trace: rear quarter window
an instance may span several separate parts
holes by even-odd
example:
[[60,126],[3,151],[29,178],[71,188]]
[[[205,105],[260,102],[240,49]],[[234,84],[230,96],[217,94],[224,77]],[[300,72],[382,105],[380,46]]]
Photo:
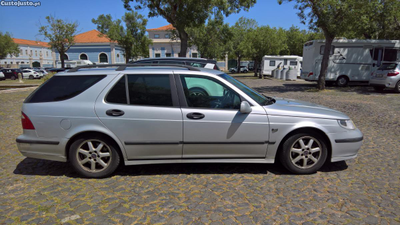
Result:
[[25,100],[25,104],[26,103],[53,102],[66,100],[74,97],[80,94],[95,84],[107,75],[87,75],[81,76],[77,76],[54,76],[44,83]]

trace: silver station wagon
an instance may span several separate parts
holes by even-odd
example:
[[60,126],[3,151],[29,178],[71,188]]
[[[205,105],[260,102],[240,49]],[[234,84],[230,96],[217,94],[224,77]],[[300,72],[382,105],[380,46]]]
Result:
[[169,163],[273,163],[278,159],[291,173],[302,174],[314,173],[326,162],[334,162],[355,158],[362,144],[363,136],[348,116],[338,111],[322,106],[296,100],[272,98],[258,93],[232,77],[220,71],[198,68],[182,65],[135,65],[102,65],[81,67],[58,73],[37,89],[24,101],[22,108],[22,121],[23,133],[16,140],[20,152],[27,157],[65,162],[69,162],[81,176],[96,178],[110,176],[120,164],[131,165]]

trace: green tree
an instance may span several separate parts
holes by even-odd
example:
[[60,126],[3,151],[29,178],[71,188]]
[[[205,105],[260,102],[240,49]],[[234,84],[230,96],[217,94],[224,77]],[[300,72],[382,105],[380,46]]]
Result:
[[[149,56],[149,52],[148,48],[152,41],[147,37],[146,32],[147,19],[145,19],[143,15],[139,14],[136,12],[130,11],[132,12],[126,12],[122,19],[112,20],[112,16],[110,14],[104,15],[105,14],[99,15],[97,19],[92,19],[92,22],[97,25],[97,29],[103,34],[101,35],[106,35],[110,40],[115,41],[124,49],[124,55],[127,63],[131,59],[136,59],[140,56],[147,57]],[[121,24],[123,20],[125,26]]]
[[[315,32],[311,31],[301,30],[297,27],[296,26],[292,26],[286,31],[288,52],[286,54],[302,56],[304,43],[308,42],[307,41],[319,39],[324,39],[324,35],[320,32]],[[283,55],[282,52],[281,55]]]
[[248,56],[245,55],[245,49],[249,47],[250,43],[246,42],[246,37],[250,31],[256,29],[258,25],[256,21],[252,19],[248,19],[244,17],[240,17],[238,21],[236,22],[234,26],[231,27],[232,37],[231,41],[229,43],[230,54],[230,58],[236,58],[237,60],[237,72],[240,72],[240,67],[241,59]]
[[272,28],[268,26],[262,26],[260,27],[252,28],[246,33],[245,38],[245,42],[246,44],[244,48],[244,52],[246,56],[254,61],[254,75],[257,76],[257,69],[261,64],[263,56],[268,55],[277,55],[281,52],[287,48],[286,41],[287,43],[286,32],[283,28]]
[[224,23],[222,14],[218,14],[215,18],[209,18],[207,25],[203,25],[199,27],[195,28],[188,28],[189,40],[189,45],[195,45],[203,58],[216,59],[223,58],[225,54],[228,50],[227,43],[232,39],[232,34],[230,28],[228,24]]
[[7,57],[7,55],[10,55],[19,56],[19,49],[18,44],[14,43],[14,42],[12,39],[10,34],[6,32],[6,33],[2,34],[4,33],[0,32],[0,59],[3,59]]
[[298,15],[302,23],[308,23],[310,29],[316,30],[320,29],[324,33],[325,41],[325,45],[319,78],[317,87],[321,90],[325,89],[325,78],[327,71],[330,51],[334,37],[341,36],[354,29],[354,22],[358,13],[359,8],[357,8],[355,3],[359,0],[349,0],[345,1],[331,0],[277,0],[280,4],[285,1],[289,2],[294,1],[296,2],[296,8],[299,10]]
[[188,35],[188,28],[195,28],[205,24],[210,15],[216,12],[220,12],[227,16],[233,13],[237,13],[242,10],[247,10],[255,4],[256,0],[212,0],[168,0],[123,0],[125,4],[124,5],[126,9],[131,10],[130,2],[134,2],[136,3],[134,7],[136,9],[148,8],[149,12],[148,17],[154,17],[161,16],[176,28],[178,36],[181,42],[181,49],[179,55],[181,57],[186,57],[189,36]]
[[62,68],[65,68],[64,60],[64,56],[71,46],[75,44],[74,36],[76,35],[78,25],[77,22],[70,22],[55,18],[55,17],[51,15],[46,17],[47,23],[49,25],[41,25],[39,28],[39,33],[49,40],[49,44],[52,49],[56,49],[60,54],[61,64]]

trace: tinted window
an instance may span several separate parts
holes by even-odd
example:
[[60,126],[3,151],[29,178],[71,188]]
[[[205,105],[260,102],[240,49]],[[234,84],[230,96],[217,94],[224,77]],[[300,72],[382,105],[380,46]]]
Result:
[[123,104],[127,104],[126,81],[125,83],[125,81],[126,79],[124,75],[115,85],[108,94],[106,98],[106,101],[109,103]]
[[273,61],[271,60],[269,64],[269,66],[275,66],[275,61]]
[[84,76],[54,76],[42,85],[25,100],[26,103],[47,102],[60,101],[69,99],[74,97],[80,94],[99,81],[105,77],[104,75],[86,75]]
[[397,57],[397,49],[385,49],[384,55],[384,59],[382,60],[387,61],[396,61]]
[[384,63],[377,69],[380,70],[394,70],[397,66],[397,64],[395,63]]
[[297,61],[290,61],[290,65],[293,66],[297,66],[298,65]]
[[173,106],[172,100],[170,83],[169,79],[169,75],[128,75],[129,99],[130,104],[135,105],[163,106]]
[[187,103],[189,107],[200,108],[223,109],[239,109],[240,107],[241,100],[238,94],[220,82],[211,78],[195,76],[181,75],[181,79]]

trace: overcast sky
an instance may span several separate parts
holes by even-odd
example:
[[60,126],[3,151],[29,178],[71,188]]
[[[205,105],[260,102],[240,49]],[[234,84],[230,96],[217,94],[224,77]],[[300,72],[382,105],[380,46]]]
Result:
[[[96,18],[102,14],[111,14],[113,18],[121,18],[126,11],[123,6],[122,1],[116,0],[70,0],[66,1],[56,0],[40,0],[40,6],[35,7],[27,6],[0,6],[0,32],[10,32],[14,38],[20,38],[22,39],[48,41],[43,37],[38,35],[38,28],[40,23],[45,24],[45,17],[51,14],[59,18],[71,21],[78,21],[79,25],[79,33],[85,32],[96,28],[96,26],[91,22],[92,18]],[[233,14],[226,18],[226,22],[232,25],[242,16],[249,18],[255,19],[259,25],[268,25],[274,27],[282,27],[287,29],[293,25],[300,27],[302,29],[307,29],[307,26],[301,24],[293,3],[286,3],[279,5],[276,0],[258,0],[256,5],[248,11],[242,11],[238,14]],[[169,24],[163,17],[149,18],[147,28],[156,28]],[[144,9],[138,12],[147,16],[148,11]],[[32,2],[37,2],[37,0],[33,0]]]

